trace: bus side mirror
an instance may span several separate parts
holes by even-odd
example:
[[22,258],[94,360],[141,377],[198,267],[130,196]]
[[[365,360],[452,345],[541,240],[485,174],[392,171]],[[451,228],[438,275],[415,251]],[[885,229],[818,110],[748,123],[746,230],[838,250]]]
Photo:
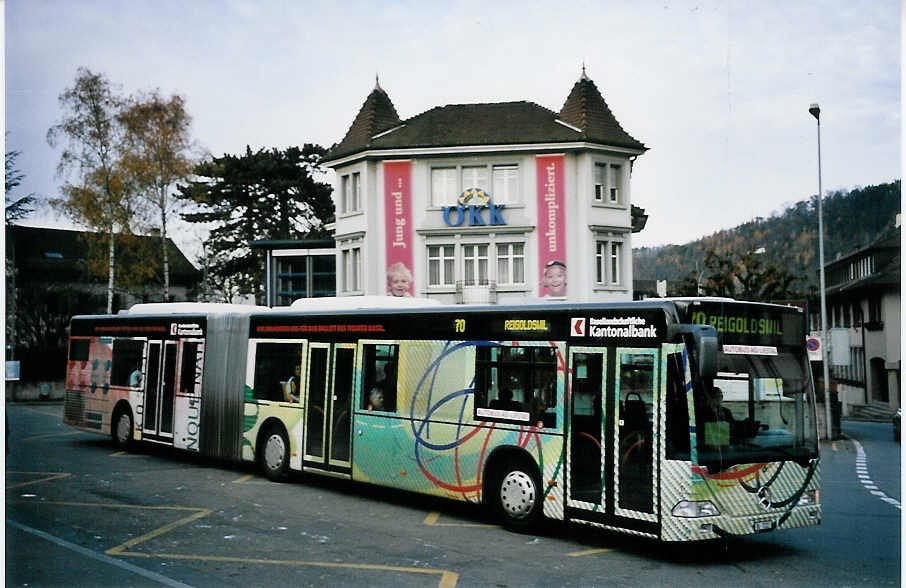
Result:
[[684,324],[669,324],[667,328],[668,340],[676,342],[680,341],[683,335],[691,335],[693,342],[699,377],[706,380],[713,379],[717,373],[718,338],[716,329],[708,325]]

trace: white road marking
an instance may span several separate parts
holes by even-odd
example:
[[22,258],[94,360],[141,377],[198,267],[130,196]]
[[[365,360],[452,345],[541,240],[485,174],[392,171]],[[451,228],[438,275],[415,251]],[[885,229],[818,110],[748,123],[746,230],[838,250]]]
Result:
[[879,490],[868,474],[866,454],[860,442],[855,439],[850,438],[857,450],[856,465],[857,476],[865,489],[871,494],[879,497],[883,501],[893,505],[902,511],[901,503],[897,500],[888,496],[884,492]]

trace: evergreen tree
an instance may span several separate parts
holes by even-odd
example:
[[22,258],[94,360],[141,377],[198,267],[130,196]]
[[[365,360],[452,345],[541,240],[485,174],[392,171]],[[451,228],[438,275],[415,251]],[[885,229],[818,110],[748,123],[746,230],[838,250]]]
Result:
[[196,223],[207,223],[211,226],[210,235],[205,245],[209,277],[218,287],[223,298],[249,294],[259,297],[263,291],[264,260],[262,254],[249,246],[249,241],[315,238],[323,238],[329,235],[323,226],[333,220],[334,208],[331,198],[331,186],[319,179],[324,172],[319,163],[326,150],[320,146],[306,143],[301,149],[297,147],[252,151],[248,146],[244,154],[237,156],[227,154],[201,162],[193,170],[194,180],[178,187],[177,197],[194,202],[194,210],[183,214],[185,220]]

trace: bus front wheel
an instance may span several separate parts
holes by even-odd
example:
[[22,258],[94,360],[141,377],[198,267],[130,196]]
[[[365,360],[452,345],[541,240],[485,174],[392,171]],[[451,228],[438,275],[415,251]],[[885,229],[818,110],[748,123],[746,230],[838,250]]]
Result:
[[504,467],[497,479],[495,499],[498,514],[506,528],[516,531],[525,531],[531,529],[537,522],[540,516],[542,508],[540,485],[535,475],[528,469],[517,463],[512,463]]
[[285,434],[279,428],[273,427],[268,431],[264,437],[264,445],[260,452],[260,464],[266,475],[270,480],[279,482],[286,480],[288,476],[289,460],[289,444]]

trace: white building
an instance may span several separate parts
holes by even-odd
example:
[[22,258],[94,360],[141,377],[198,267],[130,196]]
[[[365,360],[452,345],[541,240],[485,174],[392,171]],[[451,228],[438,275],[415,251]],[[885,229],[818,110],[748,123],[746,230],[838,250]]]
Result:
[[527,101],[487,104],[466,104],[437,107],[402,121],[386,92],[378,84],[366,99],[344,138],[327,153],[325,165],[336,171],[335,202],[336,206],[337,290],[338,296],[394,294],[431,297],[447,303],[512,303],[540,297],[574,301],[632,300],[632,231],[644,227],[644,211],[631,205],[631,173],[634,160],[648,148],[621,128],[597,88],[583,72],[558,113]]

